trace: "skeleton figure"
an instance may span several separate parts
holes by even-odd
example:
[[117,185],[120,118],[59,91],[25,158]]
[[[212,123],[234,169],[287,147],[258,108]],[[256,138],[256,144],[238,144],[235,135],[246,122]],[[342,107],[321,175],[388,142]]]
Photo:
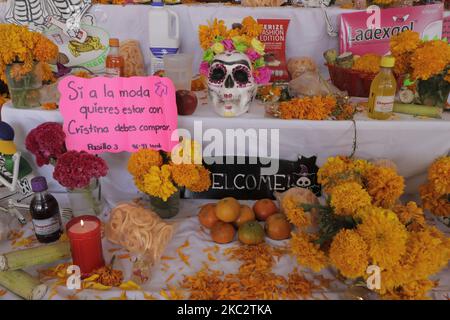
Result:
[[69,19],[75,16],[79,16],[81,12],[82,12],[91,5],[91,0],[51,0],[53,1],[48,1],[49,3],[50,10],[49,14],[57,16],[62,19],[67,21]]
[[83,15],[89,8],[91,4],[91,0],[9,0],[9,9],[6,15],[6,22],[27,26],[33,30],[43,30],[49,17],[53,17],[59,20],[65,21],[69,33],[72,37],[79,32],[80,22]]
[[239,116],[248,111],[249,107],[255,96],[256,92],[256,86],[252,71],[252,64],[246,55],[235,51],[216,55],[211,64],[208,79],[208,88],[209,98],[214,108],[215,112],[222,116],[229,117]]
[[27,26],[31,29],[42,29],[45,22],[45,17],[47,14],[47,1],[39,0],[8,0],[8,4],[9,8],[6,14],[5,19],[7,22],[20,25]]

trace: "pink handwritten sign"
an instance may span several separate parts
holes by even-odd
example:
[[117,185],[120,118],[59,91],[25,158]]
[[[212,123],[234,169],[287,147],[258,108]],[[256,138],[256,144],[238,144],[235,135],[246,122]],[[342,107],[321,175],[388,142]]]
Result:
[[124,151],[133,152],[142,148],[170,151],[178,142],[171,140],[172,132],[177,129],[177,112],[175,96],[175,87],[169,78],[153,77],[112,78],[100,77],[88,79],[70,76],[61,81],[58,86],[61,96],[59,105],[64,121],[63,127],[66,134],[66,147],[71,150],[84,151],[95,154],[106,152],[120,152]]

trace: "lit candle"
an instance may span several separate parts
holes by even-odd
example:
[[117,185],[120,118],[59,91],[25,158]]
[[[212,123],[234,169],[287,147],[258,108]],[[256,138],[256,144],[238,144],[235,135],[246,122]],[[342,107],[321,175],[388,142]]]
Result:
[[101,236],[101,222],[97,217],[91,216],[80,216],[69,221],[66,227],[68,236],[70,240],[73,264],[80,267],[82,275],[88,274],[94,270],[105,265],[102,249]]

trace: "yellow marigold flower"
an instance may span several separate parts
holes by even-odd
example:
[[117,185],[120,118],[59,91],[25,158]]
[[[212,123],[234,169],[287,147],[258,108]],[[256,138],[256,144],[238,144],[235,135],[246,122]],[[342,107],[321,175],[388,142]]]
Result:
[[392,208],[403,193],[404,189],[404,178],[398,174],[394,169],[390,168],[374,166],[365,172],[364,177],[365,186],[367,191],[372,198],[372,203],[377,206],[380,206],[384,208]]
[[446,156],[438,159],[429,167],[428,174],[428,179],[435,192],[438,194],[445,195],[450,194],[450,156]]
[[409,231],[417,231],[422,229],[426,222],[424,217],[422,208],[418,207],[416,202],[411,201],[404,205],[397,205],[392,209],[397,215],[400,221],[406,226]]
[[354,182],[362,184],[361,178],[361,174],[370,166],[367,161],[363,160],[358,160],[355,162],[351,159],[347,157],[343,156],[337,156],[328,158],[325,164],[319,169],[318,174],[318,180],[321,185],[326,193],[330,193],[333,187],[341,183],[346,182]]
[[446,66],[450,63],[450,47],[446,41],[440,40],[432,40],[423,42],[411,55],[411,66],[413,70],[412,74],[412,78],[415,79],[427,80],[429,78],[442,72]]
[[199,171],[197,166],[193,164],[182,164],[178,165],[172,164],[170,165],[173,181],[179,186],[186,186],[195,183],[199,181],[200,177]]
[[336,108],[337,102],[335,98],[330,96],[324,97],[314,96],[316,97],[311,97],[295,98],[289,101],[284,101],[280,103],[279,108],[280,114],[280,118],[285,119],[293,119],[316,120],[323,120],[328,119],[331,115],[332,111]]
[[42,34],[37,32],[29,31],[27,27],[13,24],[0,24],[0,43],[2,44],[0,48],[0,79],[6,82],[5,67],[14,62],[22,62],[21,66],[15,70],[17,72],[13,75],[17,78],[31,72],[35,62],[48,62],[56,57],[58,53],[58,47],[50,40]]
[[285,212],[286,216],[290,222],[299,228],[307,227],[311,224],[311,220],[310,216],[306,215],[306,214],[303,208],[299,207],[296,207],[288,209]]
[[351,278],[357,278],[365,275],[368,264],[368,249],[367,245],[358,233],[353,230],[342,229],[333,239],[331,244],[329,253],[330,263],[336,267],[344,277]]
[[437,216],[450,217],[450,201],[448,201],[447,196],[436,193],[433,187],[430,183],[421,186],[419,190],[420,191],[420,195],[422,202],[423,208],[428,210],[432,213]]
[[330,203],[336,215],[347,216],[352,216],[356,214],[358,210],[371,205],[371,198],[369,194],[361,187],[361,185],[355,182],[347,182],[336,186],[332,190],[330,195],[331,201]]
[[198,172],[200,177],[198,181],[190,183],[186,185],[186,188],[193,192],[202,192],[206,191],[210,188],[211,184],[210,171],[205,168],[202,166],[198,166]]
[[410,233],[406,248],[406,252],[401,261],[401,264],[407,266],[413,270],[410,280],[415,280],[424,279],[438,272],[442,269],[446,267],[450,258],[450,240],[444,234],[434,227],[427,227],[420,231]]
[[212,23],[208,21],[208,25],[200,25],[199,28],[199,33],[198,31],[200,45],[204,51],[205,50],[208,49],[214,42],[218,37],[223,37],[223,38],[227,36],[227,28],[223,20],[214,19]]
[[378,73],[380,69],[381,56],[374,54],[365,54],[356,60],[352,68],[354,70],[367,73]]
[[324,252],[320,250],[319,245],[312,243],[313,238],[307,234],[303,233],[293,233],[291,240],[291,249],[293,253],[296,257],[299,264],[309,268],[316,272],[318,272],[327,266],[327,258]]
[[390,40],[390,48],[392,55],[396,57],[404,54],[416,50],[421,41],[419,33],[409,30],[405,31],[391,37]]
[[362,223],[357,226],[357,231],[367,244],[369,249],[368,253],[372,263],[382,268],[389,268],[397,264],[401,257],[406,252],[406,241],[408,237],[408,234],[405,227],[398,219],[395,213],[389,210],[373,207],[362,209],[363,213],[359,215],[362,217]]
[[161,168],[156,166],[152,166],[149,173],[144,176],[145,192],[151,196],[158,197],[165,201],[178,190],[173,184],[170,178],[171,174],[170,165],[163,165]]
[[164,163],[162,157],[158,151],[149,149],[141,149],[131,155],[128,161],[128,171],[134,176],[142,176],[148,173],[153,165],[159,167]]
[[263,27],[263,25],[259,24],[253,17],[249,16],[248,16],[243,19],[242,24],[242,33],[250,37],[258,37],[262,31]]
[[224,52],[225,50],[224,45],[220,42],[216,42],[216,44],[215,42],[211,48],[215,54],[220,54]]
[[391,291],[388,291],[383,297],[384,299],[395,300],[422,300],[431,299],[427,295],[428,291],[437,286],[438,281],[433,281],[426,279],[422,279],[424,280],[411,281]]

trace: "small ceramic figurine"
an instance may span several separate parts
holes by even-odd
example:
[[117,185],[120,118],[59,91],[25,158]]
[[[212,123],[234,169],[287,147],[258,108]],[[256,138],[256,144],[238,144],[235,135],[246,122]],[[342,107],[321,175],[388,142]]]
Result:
[[209,97],[216,113],[222,116],[238,116],[243,114],[248,111],[249,107],[255,96],[257,87],[252,74],[252,65],[247,55],[234,51],[216,55],[211,64],[208,79],[208,87]]
[[20,152],[16,148],[14,141],[14,129],[8,124],[6,122],[0,121],[0,183],[7,187],[12,192],[18,191],[25,196],[32,194],[31,185],[31,180],[34,176],[31,167],[27,161],[22,157]]

